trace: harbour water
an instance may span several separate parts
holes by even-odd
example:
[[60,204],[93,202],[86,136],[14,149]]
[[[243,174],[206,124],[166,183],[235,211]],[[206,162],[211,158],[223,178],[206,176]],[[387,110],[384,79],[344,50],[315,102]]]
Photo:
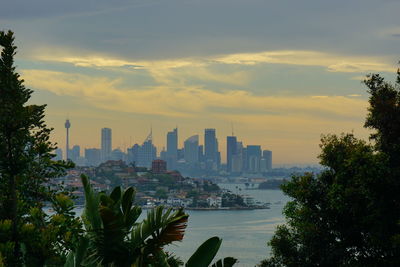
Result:
[[166,250],[174,253],[186,261],[200,244],[212,236],[218,236],[223,239],[221,247],[217,255],[217,259],[229,256],[237,258],[240,262],[235,266],[254,266],[267,257],[270,253],[270,249],[267,245],[273,234],[277,225],[284,223],[284,218],[282,214],[282,210],[288,199],[280,190],[245,190],[244,184],[219,184],[220,187],[229,189],[234,192],[239,191],[240,194],[244,194],[251,195],[256,201],[267,202],[271,203],[270,209],[250,210],[241,210],[187,211],[190,216],[185,236],[183,241],[177,245],[169,245]]
[[[244,184],[219,184],[220,188],[225,188],[243,195],[249,195],[253,197],[255,201],[267,202],[271,204],[269,209],[243,210],[188,210],[189,218],[188,224],[183,241],[177,244],[167,246],[165,251],[172,252],[178,256],[185,262],[204,241],[213,236],[217,236],[223,239],[221,247],[216,257],[218,259],[230,256],[238,259],[239,261],[235,266],[239,267],[246,266],[255,266],[262,260],[269,256],[270,250],[266,243],[271,239],[277,225],[284,223],[284,218],[282,214],[282,210],[285,204],[289,199],[283,194],[281,190],[246,190]],[[146,211],[144,210],[138,221],[143,220],[146,215]],[[82,209],[76,209],[77,214],[81,215]]]

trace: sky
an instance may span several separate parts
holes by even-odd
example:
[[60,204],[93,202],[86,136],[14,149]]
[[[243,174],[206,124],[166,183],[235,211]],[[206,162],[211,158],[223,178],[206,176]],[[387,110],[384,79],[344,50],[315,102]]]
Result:
[[369,131],[363,128],[368,104],[368,94],[362,81],[368,73],[380,73],[389,80],[394,80],[399,55],[400,39],[399,0],[338,0],[334,1],[312,0],[115,0],[60,1],[49,0],[16,0],[0,3],[0,30],[11,30],[15,32],[18,53],[16,57],[17,70],[25,81],[25,85],[35,91],[30,103],[47,104],[46,121],[53,129],[52,138],[61,148],[65,147],[65,118],[71,121],[70,144],[79,144],[83,148],[100,147],[100,129],[106,126],[113,129],[113,148],[125,149],[135,143],[142,144],[152,127],[154,144],[160,149],[166,145],[166,133],[177,126],[179,130],[180,147],[186,138],[198,133],[203,141],[204,128],[216,128],[223,159],[226,153],[226,136],[233,132],[245,145],[259,144],[265,149],[273,150],[274,164],[300,164],[317,163],[321,134],[352,132],[359,138],[368,139]]

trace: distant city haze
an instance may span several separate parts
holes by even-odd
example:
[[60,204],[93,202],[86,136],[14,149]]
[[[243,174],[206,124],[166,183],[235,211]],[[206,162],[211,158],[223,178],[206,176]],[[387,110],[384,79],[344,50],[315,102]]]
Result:
[[[152,139],[159,152],[166,146],[166,134],[178,126],[179,132],[178,147],[183,147],[185,139],[199,134],[199,144],[204,146],[204,128],[216,129],[219,148],[226,148],[226,136],[230,136],[233,124],[235,135],[245,145],[259,145],[274,152],[274,164],[301,164],[318,162],[320,134],[352,132],[358,137],[368,139],[368,131],[362,128],[366,112],[368,96],[361,82],[367,73],[380,73],[392,80],[399,58],[400,23],[398,19],[399,1],[322,1],[316,0],[304,1],[196,0],[142,1],[83,1],[72,0],[62,3],[46,0],[26,1],[3,1],[0,11],[0,26],[15,31],[18,49],[16,64],[26,86],[35,90],[31,103],[47,104],[46,121],[54,129],[52,140],[65,150],[65,119],[70,119],[70,148],[79,143],[81,149],[100,147],[101,128],[112,128],[112,149],[119,148],[124,150],[136,143],[142,144],[152,127]],[[226,153],[222,152],[220,161],[227,162]]]
[[[220,147],[216,129],[212,128],[208,128],[204,129],[203,144],[199,144],[199,135],[194,135],[185,139],[181,148],[179,145],[179,129],[175,128],[166,133],[166,146],[159,151],[153,142],[153,129],[151,128],[146,138],[143,142],[132,144],[127,148],[112,148],[112,128],[101,128],[101,142],[100,147],[84,148],[77,144],[73,145],[70,149],[70,135],[71,123],[68,118],[65,123],[66,145],[64,152],[60,147],[56,151],[56,159],[72,160],[78,166],[97,166],[103,163],[111,160],[116,161],[122,161],[128,164],[154,170],[155,167],[159,172],[164,172],[167,170],[180,170],[186,173],[208,175],[214,174],[222,172],[232,175],[237,175],[245,173],[254,174],[261,174],[272,170],[273,154],[271,150],[263,148],[259,145],[246,145],[235,136],[232,128],[231,136],[226,136],[226,148]],[[227,160],[225,165],[221,159],[224,153]]]

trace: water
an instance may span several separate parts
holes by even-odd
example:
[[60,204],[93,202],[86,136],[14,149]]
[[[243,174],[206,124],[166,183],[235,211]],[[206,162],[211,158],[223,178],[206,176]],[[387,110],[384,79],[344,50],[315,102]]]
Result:
[[[267,202],[271,203],[270,209],[252,210],[224,210],[202,211],[186,211],[189,215],[188,227],[187,227],[183,241],[176,244],[167,246],[165,250],[174,253],[186,262],[187,260],[204,241],[213,236],[217,236],[223,239],[221,247],[216,257],[218,259],[230,256],[238,259],[240,261],[234,266],[254,266],[270,255],[270,249],[267,245],[273,234],[277,225],[284,223],[282,212],[283,207],[289,199],[279,190],[245,190],[244,184],[219,184],[220,187],[228,189],[236,193],[251,195],[256,201]],[[145,210],[137,221],[143,220],[146,215]],[[80,208],[75,211],[80,215],[82,211]]]
[[185,236],[183,241],[177,245],[171,245],[166,248],[167,251],[173,252],[184,260],[188,259],[200,244],[210,237],[214,236],[218,236],[223,239],[221,247],[215,259],[231,256],[237,258],[240,262],[235,266],[254,266],[270,255],[270,249],[266,244],[271,238],[277,225],[285,222],[281,212],[284,205],[289,199],[279,190],[243,190],[245,185],[231,184],[221,184],[220,187],[229,189],[236,193],[236,187],[243,189],[238,193],[252,195],[256,201],[271,202],[271,209],[255,210],[232,210],[210,211],[187,211],[190,216]]

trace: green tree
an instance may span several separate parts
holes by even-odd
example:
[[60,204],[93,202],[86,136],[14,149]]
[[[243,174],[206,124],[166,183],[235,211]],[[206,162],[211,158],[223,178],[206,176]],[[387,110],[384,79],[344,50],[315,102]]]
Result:
[[[45,201],[53,202],[54,205],[64,205],[60,198],[56,200],[56,193],[60,188],[50,188],[48,183],[51,178],[61,176],[71,164],[53,161],[55,146],[49,140],[49,135],[52,129],[48,128],[44,121],[44,115],[45,105],[27,105],[33,91],[24,87],[23,81],[15,70],[14,59],[16,52],[13,33],[11,31],[5,32],[0,31],[0,46],[1,50],[0,67],[0,252],[6,266],[20,266],[30,257],[37,259],[46,254],[61,255],[62,252],[57,253],[54,245],[61,232],[49,231],[50,227],[56,227],[50,223],[50,217],[46,216],[41,209]],[[40,245],[48,242],[53,245],[39,252]],[[26,249],[30,247],[37,249],[36,254],[32,256]],[[72,220],[71,224],[75,223],[66,209],[65,220]],[[54,239],[50,242],[50,237],[43,233],[53,234]],[[35,231],[39,233],[35,236],[28,234]],[[37,266],[33,262],[31,266]]]
[[[141,222],[136,222],[141,213],[141,208],[133,205],[135,190],[131,187],[124,190],[117,186],[109,195],[103,192],[98,193],[93,190],[86,176],[82,176],[86,199],[84,212],[82,216],[85,223],[85,233],[77,250],[69,255],[65,267],[86,266],[117,266],[122,267],[126,266],[143,267],[158,266],[162,267],[181,266],[183,262],[164,251],[164,246],[182,240],[189,216],[181,209],[175,211],[159,206],[148,211],[146,218]],[[214,258],[221,244],[222,240],[217,237],[213,237],[206,241],[193,255],[186,264],[187,267],[207,267]],[[231,266],[237,261],[229,257],[217,262],[215,266]]]
[[371,136],[372,144],[356,139],[352,134],[328,135],[322,138],[320,161],[326,169],[318,175],[310,173],[293,177],[290,182],[282,186],[282,191],[293,199],[285,206],[284,213],[287,223],[278,227],[272,239],[269,243],[272,247],[272,257],[262,262],[259,266],[400,266],[400,116],[400,71],[398,71],[396,84],[387,83],[379,74],[368,75],[365,83],[370,93],[368,114],[365,125],[374,131]]

